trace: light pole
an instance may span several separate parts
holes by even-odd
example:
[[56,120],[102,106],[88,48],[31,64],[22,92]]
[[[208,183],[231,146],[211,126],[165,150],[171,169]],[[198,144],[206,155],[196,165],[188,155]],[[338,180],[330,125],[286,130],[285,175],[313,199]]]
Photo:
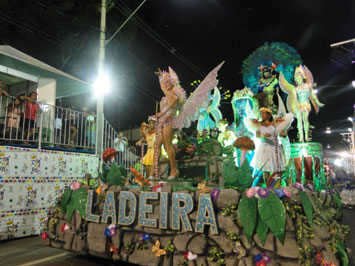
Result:
[[355,117],[355,109],[354,112],[353,117],[348,117],[348,119],[352,124],[352,129],[350,141],[351,141],[351,156],[353,167],[353,172],[355,175],[355,125],[354,121]]
[[[107,83],[107,78],[106,74],[104,70],[105,62],[105,49],[106,47],[114,37],[126,24],[134,15],[139,9],[147,0],[143,0],[139,6],[135,10],[122,24],[110,38],[110,39],[106,40],[106,12],[107,2],[106,0],[102,0],[101,7],[100,35],[99,63],[98,68],[98,78],[96,83],[101,83],[96,85],[96,87],[109,85]],[[96,154],[101,155],[103,151],[104,129],[104,93],[106,90],[106,88],[97,88],[102,91],[96,95],[97,99],[97,125],[96,148]],[[100,81],[105,81],[103,85]]]

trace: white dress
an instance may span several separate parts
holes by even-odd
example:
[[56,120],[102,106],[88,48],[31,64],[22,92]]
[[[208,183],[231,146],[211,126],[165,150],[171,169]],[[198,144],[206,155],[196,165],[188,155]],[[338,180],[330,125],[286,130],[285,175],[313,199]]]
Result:
[[293,114],[286,114],[282,119],[284,120],[276,125],[277,126],[272,125],[268,126],[268,127],[253,123],[250,119],[245,119],[245,123],[248,128],[253,131],[259,131],[262,135],[269,134],[272,136],[268,137],[257,138],[256,145],[256,151],[251,163],[251,165],[257,170],[261,170],[265,172],[280,172],[284,170],[286,163],[285,158],[284,151],[279,141],[278,136],[280,132],[288,128],[291,124],[293,120]]

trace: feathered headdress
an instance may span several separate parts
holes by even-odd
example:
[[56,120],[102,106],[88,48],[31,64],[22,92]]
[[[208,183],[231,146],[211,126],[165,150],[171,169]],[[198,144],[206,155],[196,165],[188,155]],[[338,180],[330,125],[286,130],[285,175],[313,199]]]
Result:
[[266,43],[262,46],[255,50],[248,58],[243,61],[242,69],[243,79],[245,86],[252,89],[253,93],[258,93],[258,83],[260,78],[260,74],[268,68],[277,72],[281,72],[282,71],[286,79],[290,83],[292,83],[295,68],[302,63],[301,57],[294,48],[290,46],[285,43],[273,42],[275,43]]
[[175,71],[169,66],[168,69],[170,71],[166,72],[168,71],[163,71],[161,77],[164,81],[166,80],[170,80],[174,85],[179,84],[179,79]]

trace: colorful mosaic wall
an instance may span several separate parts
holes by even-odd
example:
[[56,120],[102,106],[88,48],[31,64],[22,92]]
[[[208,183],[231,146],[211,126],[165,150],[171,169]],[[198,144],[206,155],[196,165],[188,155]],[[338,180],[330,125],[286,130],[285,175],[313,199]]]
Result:
[[0,240],[39,234],[45,218],[51,210],[66,185],[70,185],[73,181],[82,179],[86,173],[97,175],[98,159],[95,155],[89,154],[53,151],[0,146]]

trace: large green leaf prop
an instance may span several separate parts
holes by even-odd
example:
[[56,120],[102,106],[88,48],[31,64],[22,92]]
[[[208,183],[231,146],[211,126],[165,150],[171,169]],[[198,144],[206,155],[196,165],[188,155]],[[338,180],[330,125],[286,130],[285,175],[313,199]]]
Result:
[[257,213],[256,206],[256,202],[255,198],[248,198],[244,193],[239,203],[238,210],[239,215],[244,229],[247,237],[248,241],[251,242],[252,235],[253,235],[256,223]]
[[112,164],[111,168],[108,174],[107,173],[107,177],[106,181],[107,183],[111,183],[113,185],[123,185],[125,180],[121,173],[121,171],[119,167],[118,167],[116,163]]
[[268,229],[269,229],[267,224],[259,217],[256,229],[256,231],[263,246],[265,244],[266,236],[267,238]]
[[312,226],[313,226],[313,206],[311,201],[306,193],[300,190],[299,189],[298,193],[300,197],[302,204],[303,208],[308,219],[309,224]]
[[248,163],[246,159],[243,164],[239,169],[235,165],[234,158],[227,158],[223,163],[223,169],[222,173],[224,180],[226,186],[232,186],[237,187],[242,189],[246,189],[250,187],[252,182],[252,174]]
[[250,187],[252,183],[252,173],[250,169],[249,164],[247,160],[245,160],[241,167],[237,169],[236,178],[237,183],[237,187],[246,189]]
[[236,175],[237,169],[235,165],[234,158],[232,157],[227,157],[223,162],[222,174],[224,179],[224,184],[227,186],[236,186]]
[[107,181],[107,176],[110,170],[106,167],[102,167],[102,173],[99,174],[99,176],[100,180],[102,180],[105,184]]
[[72,190],[67,188],[64,192],[61,199],[61,205],[63,213],[66,213],[67,209],[67,206],[71,197],[72,191]]
[[268,197],[258,199],[258,210],[261,218],[267,225],[275,235],[280,241],[282,243],[284,242],[285,232],[285,228],[286,218],[284,205],[281,201],[274,193],[270,191]]
[[77,190],[73,190],[71,194],[71,196],[69,202],[67,206],[67,210],[68,220],[70,221],[74,212],[74,210],[77,210],[83,219],[84,217],[85,219],[85,213],[87,197],[87,191],[82,187],[81,187]]

